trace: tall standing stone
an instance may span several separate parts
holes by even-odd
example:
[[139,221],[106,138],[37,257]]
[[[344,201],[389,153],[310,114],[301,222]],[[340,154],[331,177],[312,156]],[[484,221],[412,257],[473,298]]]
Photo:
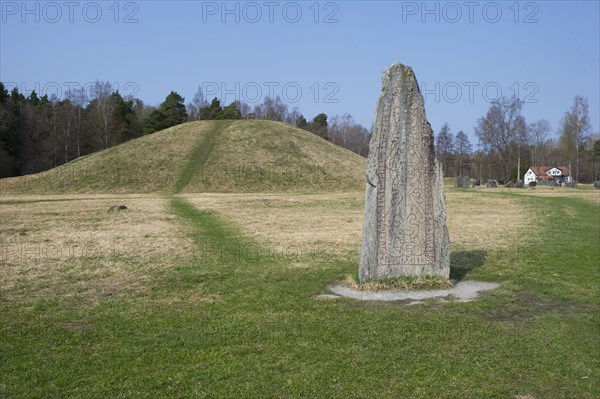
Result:
[[436,276],[449,277],[450,265],[450,242],[447,228],[442,169],[435,156],[433,132],[426,118],[423,99],[414,73],[410,67],[397,63],[384,70],[382,78],[382,88],[375,115],[375,122],[366,169],[366,192],[365,215],[360,258],[359,277],[360,281],[408,276]]

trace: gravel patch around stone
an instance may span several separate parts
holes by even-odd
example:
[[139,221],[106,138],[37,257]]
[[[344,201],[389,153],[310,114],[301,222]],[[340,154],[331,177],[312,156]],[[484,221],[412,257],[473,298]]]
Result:
[[314,296],[314,299],[319,300],[332,300],[341,298],[342,297],[338,295],[328,294],[322,294]]
[[440,290],[407,291],[399,290],[374,292],[364,291],[359,291],[339,284],[328,286],[329,290],[337,295],[361,300],[384,301],[403,301],[407,300],[414,301],[409,304],[417,304],[422,303],[422,300],[433,298],[440,298],[453,297],[460,302],[467,302],[473,300],[478,296],[479,292],[492,290],[500,286],[496,283],[483,282],[471,280],[458,282],[453,288]]

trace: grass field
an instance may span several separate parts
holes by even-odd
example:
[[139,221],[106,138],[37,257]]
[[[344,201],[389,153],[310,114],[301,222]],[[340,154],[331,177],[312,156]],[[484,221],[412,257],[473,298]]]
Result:
[[[469,303],[431,301],[414,307],[399,303],[359,302],[351,299],[319,300],[316,296],[327,292],[326,286],[356,273],[364,200],[362,191],[327,193],[184,194],[195,177],[182,173],[173,191],[185,192],[179,195],[131,194],[3,195],[0,201],[1,230],[0,317],[0,398],[210,397],[447,398],[600,398],[600,204],[598,191],[561,189],[511,190],[447,190],[448,220],[452,243],[452,277],[499,282],[502,286]],[[124,203],[130,208],[121,213],[107,213],[108,206]]]
[[[349,299],[322,300],[328,286],[357,274],[364,202],[364,159],[317,137],[284,124],[262,121],[188,123],[137,139],[37,175],[0,181],[0,398],[248,397],[301,398],[600,398],[600,197],[597,191],[581,189],[452,189],[451,179],[446,180],[448,222],[452,245],[452,278],[499,282],[501,287],[470,303],[431,301],[421,304],[362,302]],[[109,206],[125,203],[127,211],[107,212]]]

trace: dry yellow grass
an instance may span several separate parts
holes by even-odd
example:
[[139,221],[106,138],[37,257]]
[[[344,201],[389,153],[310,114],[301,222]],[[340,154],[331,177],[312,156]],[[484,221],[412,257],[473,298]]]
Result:
[[[0,232],[0,285],[5,300],[24,301],[35,298],[50,298],[74,296],[86,303],[93,303],[102,297],[130,294],[147,288],[151,272],[160,269],[167,269],[188,256],[194,247],[168,209],[168,201],[164,198],[131,195],[117,198],[102,196],[92,199],[81,196],[71,196],[69,201],[8,204],[0,205],[0,217],[2,221]],[[116,213],[106,212],[114,204],[125,204],[129,209]],[[40,197],[23,197],[19,200],[34,200]]]
[[295,194],[224,194],[186,195],[190,202],[203,209],[210,209],[222,215],[225,219],[233,222],[241,228],[243,232],[271,246],[277,251],[300,251],[304,252],[316,251],[336,253],[344,253],[358,248],[362,233],[362,223],[364,203],[364,193],[360,192],[303,195]]
[[523,235],[533,230],[534,226],[527,209],[522,203],[513,198],[494,195],[488,192],[464,191],[451,191],[447,193],[448,226],[453,248],[480,249],[492,250],[506,248],[516,245]]
[[[148,195],[133,195],[83,194],[44,196],[3,195],[0,207],[0,294],[5,301],[26,301],[33,298],[75,297],[90,304],[105,296],[128,295],[148,288],[153,274],[176,266],[192,255],[196,248],[180,221],[171,213],[167,197]],[[281,254],[324,252],[341,255],[358,252],[361,241],[364,200],[364,192],[320,194],[184,194],[186,198],[200,209],[210,209],[240,228],[242,232]],[[447,190],[448,222],[453,250],[508,250],[535,228],[535,219],[528,216],[528,210],[516,197],[493,195],[499,191]],[[592,199],[597,193],[584,191],[533,190],[535,196],[573,195],[578,198]],[[164,298],[160,300],[174,303],[191,300],[212,303],[220,299],[213,296],[203,297],[200,292],[195,298]],[[106,210],[114,204],[126,204],[129,210],[111,214]],[[290,267],[312,267],[308,260],[297,259]],[[12,203],[8,201],[50,201],[55,202]]]
[[[359,248],[361,239],[364,207],[364,193],[360,192],[314,195],[271,194],[267,195],[247,194],[223,194],[185,195],[191,202],[200,208],[213,210],[242,228],[243,232],[278,248],[299,248],[305,252],[314,249],[326,249],[334,253],[345,253]],[[447,194],[448,216],[447,220],[453,248],[493,250],[513,246],[520,235],[533,228],[531,219],[527,217],[527,209],[516,199],[491,195],[472,191],[452,191]]]

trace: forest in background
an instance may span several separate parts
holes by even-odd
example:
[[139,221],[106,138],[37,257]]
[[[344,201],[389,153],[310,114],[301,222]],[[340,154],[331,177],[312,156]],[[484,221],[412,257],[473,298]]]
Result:
[[[265,97],[262,102],[253,106],[239,100],[224,106],[217,97],[208,102],[200,87],[190,103],[173,90],[158,107],[148,106],[141,99],[121,95],[109,82],[97,81],[91,87],[67,91],[63,98],[39,96],[35,91],[26,96],[14,88],[10,91],[0,81],[0,177],[20,176],[40,172],[69,162],[81,156],[106,149],[129,140],[189,121],[219,119],[259,119],[285,122],[311,132],[320,137],[363,156],[367,156],[371,130],[357,123],[350,114],[328,116],[323,112],[308,120],[297,107],[291,109],[278,95],[274,98]],[[487,113],[476,121],[473,132],[478,141],[476,149],[463,129],[454,133],[446,122],[435,135],[435,146],[446,176],[466,175],[482,179],[493,178],[503,182],[521,178],[529,166],[568,166],[575,181],[590,182],[600,179],[600,134],[592,132],[587,98],[576,96],[570,109],[566,111],[555,131],[546,119],[528,123],[522,114],[524,103],[517,98],[501,98],[491,103]]]

